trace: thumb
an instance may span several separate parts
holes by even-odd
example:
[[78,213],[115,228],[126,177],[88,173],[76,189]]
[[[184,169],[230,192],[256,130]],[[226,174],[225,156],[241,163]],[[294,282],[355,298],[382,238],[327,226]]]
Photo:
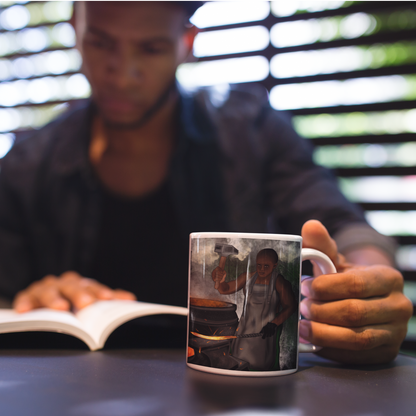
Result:
[[340,262],[337,246],[334,240],[330,236],[327,230],[321,222],[316,220],[309,220],[303,225],[301,233],[303,240],[303,248],[312,248],[320,251],[327,255],[332,261],[337,268]]

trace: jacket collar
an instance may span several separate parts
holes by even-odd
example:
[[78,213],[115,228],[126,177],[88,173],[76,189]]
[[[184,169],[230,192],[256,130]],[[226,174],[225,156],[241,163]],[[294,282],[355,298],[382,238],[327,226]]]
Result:
[[[75,173],[80,172],[89,176],[91,175],[91,169],[88,156],[89,145],[91,138],[92,123],[94,115],[96,111],[93,101],[89,99],[82,102],[69,112],[66,113],[55,122],[52,123],[54,127],[53,132],[57,139],[53,141],[54,151],[53,149],[54,157],[51,162],[55,172],[64,176],[69,176]],[[178,147],[187,147],[188,143],[193,143],[203,145],[211,142],[213,135],[213,126],[207,115],[208,105],[207,94],[201,91],[196,94],[186,92],[178,85],[179,97],[178,103],[179,107],[179,140]]]
[[50,151],[52,158],[51,163],[53,171],[64,176],[69,176],[77,172],[84,171],[89,166],[88,157],[88,151],[91,134],[91,129],[94,112],[94,106],[91,100],[85,100],[54,122],[52,124],[54,138],[51,142],[51,147]]

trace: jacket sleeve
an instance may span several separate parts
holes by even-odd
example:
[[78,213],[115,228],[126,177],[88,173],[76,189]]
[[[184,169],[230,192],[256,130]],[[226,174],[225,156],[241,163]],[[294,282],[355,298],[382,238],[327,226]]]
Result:
[[308,141],[299,137],[293,128],[289,118],[269,108],[261,129],[261,135],[266,139],[264,157],[266,173],[265,190],[270,208],[276,221],[284,232],[294,232],[299,233],[304,222],[310,219],[316,219],[322,222],[336,241],[341,252],[367,245],[377,246],[386,252],[393,260],[395,247],[392,240],[380,234],[368,225],[361,209],[347,200],[340,191],[336,179],[330,171],[315,164],[312,157],[312,147]]
[[12,154],[4,159],[2,163],[0,175],[0,297],[12,299],[17,292],[27,286],[33,279],[32,273],[33,269],[33,261],[30,247],[28,230],[21,198],[15,191],[11,182],[15,181],[19,181],[22,171],[20,167],[14,170],[14,164],[18,163]]
[[273,110],[270,106],[267,93],[264,89],[254,86],[236,87],[229,89],[229,95],[218,110],[206,97],[203,103],[215,127],[219,145],[223,180],[223,192],[229,220],[229,230],[241,232],[274,232],[300,235],[303,224],[312,218],[322,222],[336,241],[342,253],[368,245],[380,247],[394,260],[395,244],[391,239],[380,234],[369,226],[360,207],[347,200],[339,189],[336,178],[329,170],[315,164],[313,160],[313,149],[310,142],[302,138],[295,132],[289,117],[286,113]]

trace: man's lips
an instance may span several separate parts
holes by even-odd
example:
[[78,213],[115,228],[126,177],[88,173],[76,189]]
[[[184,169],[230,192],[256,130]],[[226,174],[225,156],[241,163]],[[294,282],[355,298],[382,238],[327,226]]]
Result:
[[126,112],[137,111],[139,110],[141,106],[135,102],[134,101],[123,99],[105,98],[100,100],[99,101],[101,106],[105,109],[110,111],[119,112]]

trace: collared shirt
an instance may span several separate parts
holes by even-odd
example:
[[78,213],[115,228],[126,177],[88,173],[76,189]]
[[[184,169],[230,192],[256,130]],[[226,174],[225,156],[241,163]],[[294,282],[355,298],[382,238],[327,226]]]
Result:
[[[266,95],[261,90],[241,89],[232,90],[221,101],[210,92],[202,90],[194,94],[181,94],[179,138],[168,176],[168,184],[176,214],[184,235],[197,231],[273,232],[299,234],[303,222],[312,218],[322,221],[343,249],[371,244],[376,245],[392,254],[392,244],[368,226],[360,209],[346,200],[338,189],[335,179],[329,172],[313,163],[311,146],[297,135],[285,117],[270,108]],[[3,160],[0,175],[0,295],[11,297],[34,281],[48,274],[58,275],[68,270],[75,270],[87,277],[91,271],[101,212],[99,185],[89,162],[88,154],[94,106],[88,101],[84,106],[64,115],[13,147]]]

